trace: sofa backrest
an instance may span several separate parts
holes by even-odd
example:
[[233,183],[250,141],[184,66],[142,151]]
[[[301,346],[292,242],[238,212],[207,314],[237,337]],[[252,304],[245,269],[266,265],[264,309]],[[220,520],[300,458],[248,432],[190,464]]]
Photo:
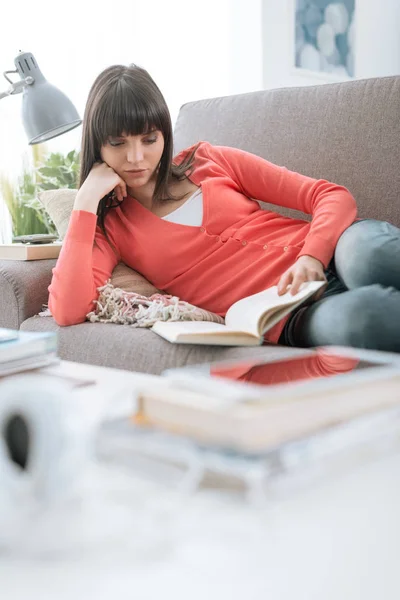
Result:
[[[200,140],[206,140],[214,144],[240,148],[261,156],[272,162],[312,177],[328,180],[346,186],[356,198],[360,217],[387,219],[400,227],[400,75],[315,86],[267,90],[190,102],[181,107],[176,124],[174,141],[176,153]],[[297,216],[294,212],[278,209],[281,213]]]

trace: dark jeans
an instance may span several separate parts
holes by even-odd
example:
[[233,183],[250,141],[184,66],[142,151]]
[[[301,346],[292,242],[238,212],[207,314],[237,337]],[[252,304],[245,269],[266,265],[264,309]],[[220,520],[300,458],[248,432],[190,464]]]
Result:
[[279,343],[292,346],[309,347],[324,345],[337,345],[400,352],[400,229],[386,222],[375,220],[362,220],[354,223],[344,231],[337,244],[333,258],[325,272],[328,282],[328,286],[322,298],[317,301],[299,309],[291,315],[279,339]]

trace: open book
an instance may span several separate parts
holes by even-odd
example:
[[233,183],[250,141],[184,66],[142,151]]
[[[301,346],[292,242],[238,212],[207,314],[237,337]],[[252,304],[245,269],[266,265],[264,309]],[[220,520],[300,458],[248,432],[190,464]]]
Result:
[[264,334],[284,317],[317,292],[326,282],[320,281],[304,282],[297,294],[291,295],[290,290],[280,297],[277,292],[277,286],[272,287],[253,295],[243,298],[232,305],[228,310],[225,317],[225,324],[201,321],[157,321],[151,329],[160,336],[173,343],[238,346],[253,346],[262,344]]

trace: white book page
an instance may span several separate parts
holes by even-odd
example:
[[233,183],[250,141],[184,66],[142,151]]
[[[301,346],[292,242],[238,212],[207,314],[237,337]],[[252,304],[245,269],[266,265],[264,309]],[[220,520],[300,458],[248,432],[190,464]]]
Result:
[[246,345],[253,345],[259,343],[259,336],[253,336],[236,329],[231,329],[222,324],[202,321],[179,321],[175,322],[167,321],[168,322],[158,321],[153,325],[152,330],[171,342],[182,342],[203,343],[200,341],[202,337],[205,343],[219,343],[224,344],[225,339],[227,345],[238,343],[242,343]]
[[225,325],[218,323],[202,321],[158,321],[153,325],[152,330],[158,332],[166,332],[170,337],[174,337],[185,332],[191,334],[196,333],[203,334],[208,333],[223,332],[227,330]]
[[[226,314],[225,323],[228,328],[247,332],[255,336],[260,336],[282,318],[295,307],[320,288],[325,282],[319,281],[305,282],[298,293],[293,296],[289,291],[279,297],[277,291],[277,285],[251,296],[241,299],[230,307]],[[266,324],[268,313],[271,318],[271,323]],[[275,318],[272,317],[275,312],[277,313]]]

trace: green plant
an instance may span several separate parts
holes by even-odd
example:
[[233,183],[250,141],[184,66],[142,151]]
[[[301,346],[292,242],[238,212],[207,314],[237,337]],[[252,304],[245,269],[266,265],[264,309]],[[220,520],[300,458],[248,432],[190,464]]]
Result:
[[64,188],[76,189],[78,187],[79,169],[79,152],[73,150],[65,156],[60,153],[52,153],[41,163],[36,167],[36,175],[38,187],[41,190]]
[[32,167],[29,163],[28,156],[24,156],[22,172],[15,183],[5,176],[0,174],[0,191],[6,204],[12,220],[13,236],[37,233],[57,233],[56,228],[37,196],[38,192],[51,189],[68,188],[77,188],[79,172],[79,153],[74,150],[70,152],[65,156],[60,153],[52,153],[47,155],[44,145],[34,145],[32,149]]
[[[23,163],[22,172],[15,182],[5,175],[0,176],[0,190],[12,219],[12,232],[14,236],[35,233],[53,233],[55,229],[53,225],[43,211],[39,211],[37,207],[29,205],[33,199],[35,199],[37,186],[35,174],[30,165],[26,154],[23,159]],[[39,165],[44,159],[45,151],[43,147],[39,146],[32,146],[32,159],[34,164]]]

